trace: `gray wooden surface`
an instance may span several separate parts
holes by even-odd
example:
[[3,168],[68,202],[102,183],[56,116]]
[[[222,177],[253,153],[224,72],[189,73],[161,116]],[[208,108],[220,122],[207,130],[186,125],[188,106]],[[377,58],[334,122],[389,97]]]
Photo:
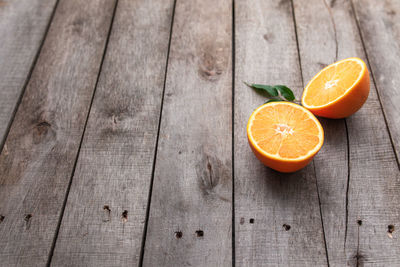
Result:
[[[85,1],[79,0],[6,1],[0,3],[0,266],[383,266],[400,266],[400,242],[397,234],[400,223],[400,176],[399,171],[400,131],[399,115],[400,5],[397,0],[259,0],[255,1],[111,0]],[[241,81],[289,85],[299,98],[303,87],[321,68],[338,60],[355,55],[365,60],[370,71],[371,89],[368,100],[361,110],[349,118],[338,120],[320,119],[325,131],[325,144],[311,164],[301,171],[291,174],[280,174],[264,166],[256,160],[247,143],[245,126],[252,111],[264,102],[263,98],[246,87]]]
[[[352,116],[339,122],[324,119],[324,128],[330,136],[326,136],[326,141],[336,143],[317,156],[315,163],[321,199],[321,207],[326,235],[328,254],[331,266],[358,265],[377,264],[387,266],[395,266],[400,264],[399,259],[395,256],[399,251],[399,244],[396,240],[387,236],[388,225],[395,225],[399,223],[399,209],[397,205],[399,201],[399,173],[382,112],[373,81],[368,100],[361,110]],[[320,63],[329,64],[338,60],[353,56],[357,56],[367,61],[350,1],[339,0],[334,3],[312,0],[314,1],[295,1],[295,10],[302,65],[305,81],[309,81],[320,68]],[[316,40],[314,36],[321,36],[325,42],[321,43]],[[337,137],[340,142],[334,141]],[[339,155],[337,158],[330,155]],[[336,170],[342,170],[339,174]]]
[[232,261],[232,159],[232,57],[232,11],[231,1],[198,0],[196,1],[177,1],[175,11],[166,81],[163,109],[161,118],[160,133],[151,200],[147,234],[145,239],[144,256],[144,266],[229,266]]
[[0,264],[4,266],[44,266],[48,260],[56,233],[71,174],[73,169],[97,77],[98,72],[113,11],[114,3],[108,0],[85,3],[76,0],[59,3],[41,52],[15,117],[0,157],[0,212],[4,217],[0,226]]
[[264,98],[248,88],[242,81],[246,81],[267,84],[285,84],[294,90],[298,97],[301,93],[302,83],[293,17],[292,6],[290,1],[259,0],[250,5],[246,1],[236,1],[235,12],[235,119],[234,145],[235,157],[235,186],[235,231],[236,265],[241,266],[308,266],[323,265],[327,263],[318,200],[315,172],[312,163],[301,171],[291,174],[282,174],[261,165],[249,148],[245,130],[248,119],[254,109],[265,102]]
[[[115,15],[109,43],[89,117],[59,234],[52,262],[56,266],[70,265],[75,266],[131,266],[138,265],[146,216],[147,199],[151,180],[152,167],[156,142],[168,47],[168,43],[173,6],[173,1],[156,0],[148,1],[119,0]],[[122,217],[125,210],[128,218]],[[147,14],[144,18],[140,14]]]
[[0,34],[1,38],[0,53],[0,145],[3,145],[8,130],[11,123],[21,95],[24,89],[25,84],[29,79],[31,70],[40,51],[40,47],[45,36],[50,19],[57,0],[22,0],[20,1],[0,1]]

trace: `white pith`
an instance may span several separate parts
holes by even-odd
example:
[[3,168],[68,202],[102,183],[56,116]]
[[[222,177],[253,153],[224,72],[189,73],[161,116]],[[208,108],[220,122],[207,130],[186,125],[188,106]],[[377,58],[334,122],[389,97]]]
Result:
[[324,88],[325,89],[329,89],[333,87],[333,86],[337,86],[337,84],[339,80],[340,79],[335,79],[337,80],[331,80],[326,82]]
[[292,135],[293,135],[294,131],[293,131],[292,127],[289,126],[285,124],[276,124],[274,129],[276,133],[280,134],[285,137],[289,134]]

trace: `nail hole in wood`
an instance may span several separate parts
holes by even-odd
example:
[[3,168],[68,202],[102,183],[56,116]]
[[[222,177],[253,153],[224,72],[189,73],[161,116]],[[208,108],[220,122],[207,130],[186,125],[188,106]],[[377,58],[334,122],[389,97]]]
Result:
[[31,220],[32,215],[31,214],[27,214],[26,216],[25,214],[24,220],[27,222],[29,222],[30,218]]
[[4,221],[5,217],[6,216],[0,215],[0,223]]
[[122,220],[123,222],[127,222],[128,218],[128,211],[126,210],[124,210],[122,214]]
[[103,211],[104,210],[106,214],[105,215],[105,219],[104,217],[103,222],[107,222],[111,221],[111,210],[109,206],[108,205],[104,205],[103,207]]
[[388,231],[387,232],[391,234],[392,233],[393,233],[395,229],[394,225],[388,225]]
[[252,224],[254,223],[254,218],[250,218],[249,223]]
[[289,231],[291,228],[291,226],[287,224],[283,224],[283,229],[284,227],[285,231]]
[[362,224],[362,220],[357,220],[357,223],[360,227]]
[[196,233],[197,237],[203,237],[204,236],[204,232],[202,230],[198,230],[194,233]]
[[176,233],[175,231],[175,237],[178,239],[182,238],[183,234],[181,231],[177,231]]

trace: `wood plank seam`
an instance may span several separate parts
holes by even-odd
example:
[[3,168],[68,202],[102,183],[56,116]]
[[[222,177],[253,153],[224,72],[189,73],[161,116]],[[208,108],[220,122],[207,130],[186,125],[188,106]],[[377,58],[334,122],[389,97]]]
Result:
[[19,107],[26,89],[28,84],[30,80],[34,69],[41,52],[43,45],[45,41],[51,24],[53,20],[54,15],[60,0],[56,0],[56,2],[53,9],[48,22],[38,49],[32,63],[25,81],[21,92],[19,96],[16,104],[12,113],[12,115],[9,121],[5,132],[3,138],[0,143],[0,155],[3,151],[3,149],[12,125],[14,121],[15,116]]
[[290,1],[291,5],[292,17],[293,21],[295,37],[296,41],[297,52],[298,56],[298,62],[301,75],[300,74],[301,79],[301,83],[303,88],[304,88],[304,83],[303,72],[302,68],[300,50],[299,43],[298,39],[297,26],[295,14],[294,5],[293,0]]
[[102,70],[104,59],[106,54],[109,41],[111,33],[115,15],[117,8],[118,4],[118,0],[116,0],[111,20],[106,40],[103,53],[100,64],[99,70],[96,79],[95,86],[93,91],[86,118],[78,149],[75,159],[70,179],[67,188],[60,215],[51,247],[49,254],[48,259],[46,266],[51,266],[51,263],[58,235],[63,217],[71,186],[72,182],[75,172],[82,144],[84,138],[87,125],[90,114],[91,109],[99,80],[100,75]]
[[[320,197],[318,185],[318,179],[314,161],[312,161],[313,168],[316,185],[318,200],[321,222],[322,231],[324,243],[325,252],[327,264],[328,267],[330,266],[329,262],[329,258],[325,231],[322,213],[322,210]],[[301,80],[303,89],[304,87],[304,82],[303,71],[302,67],[301,60],[300,48],[298,39],[297,26],[296,20],[295,11],[293,0],[290,1],[291,4],[292,14],[296,43],[300,73]],[[338,46],[336,36],[336,27],[334,27],[335,29],[336,51],[336,57],[337,59],[338,50]],[[333,17],[331,14],[331,19],[333,22]],[[325,0],[323,0],[325,4],[326,4]]]
[[316,162],[312,161],[313,169],[315,174],[316,184],[317,194],[318,198],[319,208],[321,220],[322,230],[324,243],[326,258],[327,262],[327,266],[330,267],[328,250],[327,246],[325,230],[325,226],[324,224],[322,210],[321,199],[320,197],[318,184],[317,173],[315,167],[315,163]]
[[334,33],[335,47],[335,63],[338,59],[338,45],[337,34],[336,25],[332,12],[332,10],[326,1],[327,0],[323,0],[325,6],[328,11],[332,25]]
[[234,134],[235,130],[234,123],[235,115],[234,117],[235,111],[234,105],[235,101],[235,0],[232,0],[232,266],[235,267],[236,260],[235,259],[235,203],[235,188],[234,183],[235,179],[234,156],[235,151],[234,148]]
[[359,19],[355,10],[353,0],[350,0],[350,3],[352,11],[357,27],[361,41],[362,46],[364,51],[367,62],[367,65],[370,71],[373,83],[375,87],[375,88],[382,112],[387,130],[388,134],[389,134],[390,140],[395,156],[398,168],[400,171],[400,164],[397,152],[394,143],[392,135],[390,129],[388,125],[387,116],[383,107],[379,90],[378,91],[378,86],[376,82],[375,76],[371,68],[371,66],[368,53],[365,45],[364,38],[364,37],[361,30],[359,22]]
[[347,145],[347,168],[348,168],[347,172],[347,176],[346,195],[346,207],[345,224],[344,243],[344,249],[346,246],[347,235],[348,229],[348,213],[349,195],[350,175],[350,143],[348,127],[346,119],[342,119],[344,120],[345,129],[346,131]]
[[157,134],[154,153],[153,161],[151,178],[149,190],[148,199],[146,210],[146,217],[144,226],[143,231],[142,241],[140,253],[139,266],[143,266],[144,255],[145,249],[145,245],[147,234],[147,229],[150,213],[150,206],[154,179],[156,162],[160,131],[162,115],[164,100],[166,84],[168,68],[169,57],[171,44],[172,35],[174,20],[176,4],[177,0],[174,0],[172,11],[172,14],[170,26],[170,32],[169,36],[167,54],[165,66],[165,72],[164,76],[163,89],[161,99],[160,111],[158,123]]

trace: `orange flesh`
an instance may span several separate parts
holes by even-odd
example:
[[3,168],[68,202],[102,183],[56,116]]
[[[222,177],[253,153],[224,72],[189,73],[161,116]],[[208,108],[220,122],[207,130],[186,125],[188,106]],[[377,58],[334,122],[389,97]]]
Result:
[[250,133],[255,143],[265,152],[285,159],[294,159],[305,156],[315,149],[321,142],[321,130],[315,121],[309,116],[313,116],[307,113],[295,105],[283,104],[273,104],[266,105],[256,113],[249,127]]
[[332,65],[326,69],[318,76],[313,80],[312,85],[307,88],[307,95],[304,100],[307,105],[312,106],[321,106],[334,101],[340,97],[345,94],[346,91],[352,87],[359,77],[362,71],[362,66],[356,61],[348,60]]

